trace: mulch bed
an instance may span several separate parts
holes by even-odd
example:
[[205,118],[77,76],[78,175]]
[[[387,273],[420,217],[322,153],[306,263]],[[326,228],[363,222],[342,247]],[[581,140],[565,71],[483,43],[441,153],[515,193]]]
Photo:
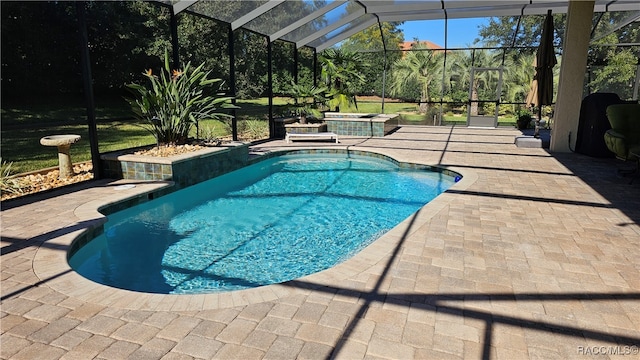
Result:
[[[93,168],[91,162],[74,164],[74,175],[64,179],[59,179],[59,170],[55,169],[16,175],[4,181],[9,186],[5,188],[3,183],[2,192],[0,196],[0,201],[12,199],[27,195],[93,179]],[[168,146],[157,146],[149,149],[137,151],[133,154],[164,157],[192,152],[205,148],[206,144],[186,144],[188,145]]]
[[35,172],[22,175],[17,175],[6,180],[9,184],[8,188],[3,188],[0,197],[0,201],[11,199],[60,187],[93,179],[92,163],[84,163],[74,164],[73,168],[75,175],[64,179],[60,179],[58,169],[39,172]]

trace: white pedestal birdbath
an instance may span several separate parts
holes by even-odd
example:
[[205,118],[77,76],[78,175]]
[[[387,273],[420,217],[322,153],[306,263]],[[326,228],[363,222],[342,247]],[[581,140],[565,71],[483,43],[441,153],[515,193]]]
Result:
[[40,143],[45,146],[56,146],[58,151],[60,178],[66,178],[74,174],[70,154],[70,146],[80,140],[81,136],[79,135],[53,135],[51,136],[47,136],[40,139]]

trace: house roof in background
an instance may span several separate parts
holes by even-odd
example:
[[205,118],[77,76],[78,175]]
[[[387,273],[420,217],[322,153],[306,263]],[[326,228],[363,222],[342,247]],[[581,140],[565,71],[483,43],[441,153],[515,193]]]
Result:
[[[428,49],[435,50],[443,49],[445,48],[435,43],[428,40],[419,40],[419,43],[424,46]],[[400,44],[400,50],[406,51],[416,46],[416,41],[406,41]]]

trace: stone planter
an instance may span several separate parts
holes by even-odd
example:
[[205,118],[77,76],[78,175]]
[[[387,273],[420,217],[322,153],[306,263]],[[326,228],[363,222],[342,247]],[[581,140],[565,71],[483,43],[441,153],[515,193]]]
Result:
[[291,117],[287,118],[275,118],[274,121],[274,137],[277,138],[281,139],[285,137],[286,135],[287,130],[285,126],[291,124],[298,122],[298,119],[294,117]]
[[210,147],[189,153],[166,157],[160,157],[130,154],[127,150],[103,154],[101,158],[105,177],[120,179],[128,179],[158,181],[173,181],[178,189],[202,182],[245,166],[248,160],[249,144],[237,142],[214,147]]

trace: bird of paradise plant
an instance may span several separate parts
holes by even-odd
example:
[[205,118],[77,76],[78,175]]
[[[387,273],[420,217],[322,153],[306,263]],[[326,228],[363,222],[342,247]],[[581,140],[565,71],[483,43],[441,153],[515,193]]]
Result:
[[148,130],[155,138],[158,145],[172,145],[186,143],[192,126],[204,119],[217,119],[229,118],[233,116],[219,110],[237,108],[231,102],[233,97],[226,96],[222,93],[216,93],[212,88],[214,84],[221,83],[221,79],[213,78],[208,78],[210,71],[204,71],[204,63],[194,68],[188,62],[182,70],[170,69],[168,52],[165,52],[164,61],[164,67],[159,76],[154,75],[151,69],[147,70],[142,74],[150,81],[148,86],[134,83],[125,86],[133,93],[134,98],[127,99],[137,119],[141,120],[144,128]]

